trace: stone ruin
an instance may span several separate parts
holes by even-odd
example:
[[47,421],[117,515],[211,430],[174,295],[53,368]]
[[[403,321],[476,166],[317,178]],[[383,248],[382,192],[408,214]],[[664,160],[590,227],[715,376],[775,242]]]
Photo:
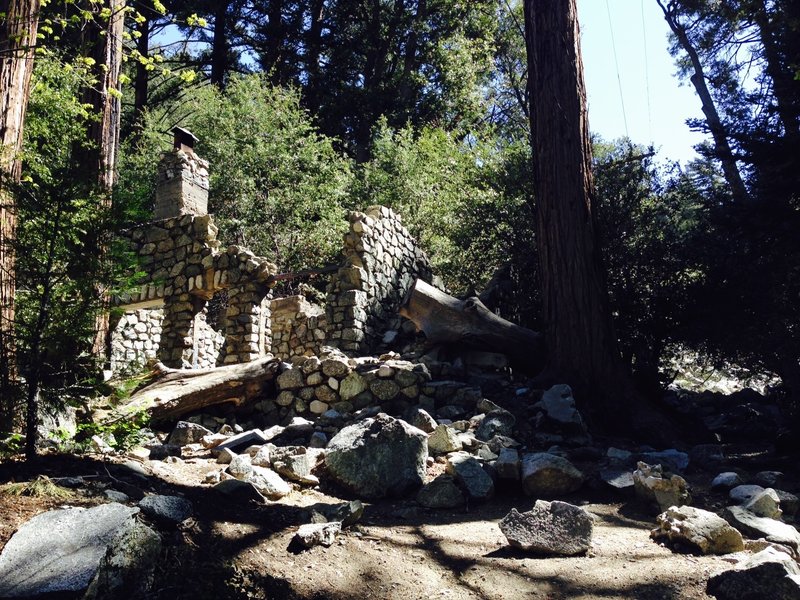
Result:
[[391,209],[377,206],[349,214],[350,228],[344,239],[343,261],[328,283],[325,306],[314,305],[302,296],[271,298],[277,269],[269,260],[235,244],[222,249],[212,216],[208,214],[208,163],[196,155],[191,147],[176,141],[176,148],[164,155],[160,163],[155,198],[154,221],[123,232],[145,275],[139,287],[116,298],[117,316],[112,322],[111,369],[118,376],[141,369],[152,358],[174,368],[197,369],[253,361],[269,353],[284,360],[319,355],[324,346],[336,347],[351,356],[370,354],[389,342],[400,325],[399,306],[417,277],[430,282],[433,277],[428,259]]

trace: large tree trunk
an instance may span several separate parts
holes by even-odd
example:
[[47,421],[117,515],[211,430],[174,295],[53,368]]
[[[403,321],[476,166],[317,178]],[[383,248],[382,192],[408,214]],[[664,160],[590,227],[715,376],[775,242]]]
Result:
[[414,285],[409,291],[399,312],[414,323],[419,330],[425,333],[428,342],[432,344],[459,344],[504,354],[530,371],[538,371],[544,363],[544,344],[541,334],[514,324],[494,314],[476,297],[459,300],[437,289],[418,278]]
[[[15,342],[14,330],[15,314],[15,261],[14,246],[16,238],[16,203],[11,187],[19,181],[21,174],[21,162],[18,156],[22,145],[25,115],[29,95],[40,5],[39,0],[1,0],[0,11],[4,16],[0,22],[0,293],[0,400],[9,402],[16,377]],[[0,403],[0,421],[4,416],[1,410],[6,407]],[[0,422],[0,428],[8,425]]]
[[701,101],[702,109],[714,143],[714,152],[721,165],[725,179],[735,200],[740,203],[744,203],[750,198],[737,166],[728,138],[727,132],[722,122],[706,82],[706,78],[702,63],[698,54],[689,37],[685,26],[681,24],[671,2],[668,6],[661,0],[656,0],[664,13],[665,19],[689,58],[694,72],[690,79]]
[[[88,26],[86,40],[91,58],[95,60],[97,83],[84,89],[84,101],[92,106],[92,110],[100,118],[90,123],[87,134],[91,147],[82,168],[88,171],[90,179],[96,181],[102,196],[103,208],[110,210],[112,203],[112,191],[117,178],[116,165],[120,138],[121,98],[119,79],[122,61],[122,41],[126,0],[107,0],[95,6],[95,21]],[[100,358],[106,358],[109,341],[109,319],[106,292],[102,285],[98,285],[96,291],[101,303],[101,309],[98,313],[95,324],[95,335],[93,343],[93,353]],[[104,260],[107,249],[108,240],[100,239],[97,244],[100,261]],[[104,9],[110,9],[110,16],[105,20],[99,13]]]
[[228,69],[228,45],[227,24],[228,16],[227,14],[230,2],[221,0],[218,0],[215,10],[214,19],[214,29],[211,53],[211,70],[210,81],[221,89],[225,88],[226,77]]
[[[579,401],[597,416],[620,408],[626,394],[619,393],[620,384],[626,381],[611,318],[597,232],[591,164],[591,155],[576,0],[526,0],[524,5],[529,71],[536,199],[536,228],[548,363],[547,374],[575,386]],[[586,399],[590,394],[592,404],[587,406]]]
[[177,419],[184,415],[216,404],[231,403],[238,405],[261,394],[265,384],[275,378],[281,361],[270,356],[259,360],[211,369],[199,370],[189,370],[169,369],[159,362],[155,368],[156,379],[150,384],[135,393],[125,408],[128,412],[148,411],[155,423]]

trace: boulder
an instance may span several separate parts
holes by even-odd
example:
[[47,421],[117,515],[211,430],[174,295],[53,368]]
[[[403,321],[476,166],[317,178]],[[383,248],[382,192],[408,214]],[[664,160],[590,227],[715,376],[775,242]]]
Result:
[[707,593],[718,600],[763,600],[768,598],[772,600],[800,600],[800,569],[791,557],[772,548],[767,548],[750,557],[733,570],[725,571],[711,578],[707,585]]
[[291,447],[275,448],[272,451],[271,461],[273,470],[285,477],[291,480],[308,485],[315,485],[319,484],[319,480],[312,472],[316,467],[321,455],[319,450],[309,450],[302,446]]
[[668,475],[663,472],[660,464],[652,466],[645,463],[639,462],[633,474],[635,493],[640,499],[649,504],[658,507],[658,511],[664,511],[669,507],[689,504],[691,500],[686,481],[678,475]]
[[179,421],[175,426],[168,439],[166,444],[183,446],[194,443],[202,443],[204,437],[213,435],[213,432],[199,424],[193,423],[186,421]]
[[744,543],[741,534],[726,521],[714,513],[689,506],[672,506],[657,517],[657,528],[652,530],[651,537],[658,541],[665,540],[670,543],[688,547],[703,554],[725,554],[744,550]]
[[634,485],[633,473],[627,469],[616,469],[610,468],[601,470],[599,474],[601,480],[609,486],[617,490],[629,490],[633,489]]
[[150,597],[149,593],[154,580],[155,569],[160,555],[162,544],[161,537],[149,527],[135,520],[131,520],[128,526],[124,527],[110,543],[94,577],[89,586],[82,600],[100,600],[116,598],[123,598],[131,600],[138,600]]
[[775,490],[780,500],[780,505],[785,517],[794,517],[800,508],[800,498],[793,494],[782,490]]
[[428,450],[431,455],[435,456],[461,450],[462,448],[462,443],[459,438],[457,432],[451,427],[447,425],[439,425],[428,438]]
[[483,468],[480,462],[474,457],[465,452],[456,452],[448,456],[446,467],[446,473],[454,477],[470,499],[478,501],[485,501],[491,499],[494,495],[494,482],[487,472]]
[[466,499],[460,488],[456,484],[452,476],[443,474],[438,476],[432,481],[428,483],[420,489],[416,497],[416,501],[421,505],[427,508],[437,509],[440,508],[456,508],[464,506]]
[[664,470],[678,473],[682,472],[688,467],[689,461],[689,454],[674,449],[668,449],[661,451],[643,452],[638,456],[641,461],[651,465],[656,464],[661,465]]
[[791,525],[765,517],[759,517],[742,506],[732,506],[726,508],[723,513],[724,518],[733,526],[745,535],[754,539],[764,538],[768,541],[791,547],[796,553],[800,547],[800,533]]
[[774,488],[780,485],[783,481],[784,473],[779,471],[762,471],[755,474],[753,478],[754,483],[765,488]]
[[330,479],[356,495],[367,498],[378,498],[403,494],[422,485],[426,473],[427,443],[427,434],[403,421],[382,413],[373,418],[367,418],[342,429],[328,444],[325,463]]
[[22,525],[5,546],[0,557],[0,597],[16,598],[59,593],[73,593],[85,590],[97,572],[101,562],[113,540],[122,532],[131,526],[139,509],[115,503],[109,503],[86,509],[70,507],[50,511],[37,515]]
[[360,520],[363,515],[364,510],[364,506],[362,502],[358,500],[352,500],[352,501],[333,504],[318,503],[308,507],[309,517],[312,523],[340,522],[342,528],[348,527]]
[[435,420],[428,412],[421,408],[414,408],[409,416],[408,422],[415,427],[427,433],[432,433],[437,428],[437,424]]
[[570,493],[579,489],[584,481],[584,475],[565,458],[547,453],[525,454],[522,459],[521,476],[523,490],[526,495],[547,498]]
[[193,513],[193,508],[191,502],[187,499],[175,496],[161,495],[151,495],[144,498],[139,502],[139,506],[144,514],[150,517],[158,523],[169,526],[174,526],[179,524],[189,518]]
[[570,556],[584,554],[590,549],[592,530],[592,517],[582,508],[560,501],[549,502],[541,500],[537,500],[532,510],[522,513],[513,508],[501,521],[499,525],[502,532],[506,537],[510,545],[526,551],[538,554]]

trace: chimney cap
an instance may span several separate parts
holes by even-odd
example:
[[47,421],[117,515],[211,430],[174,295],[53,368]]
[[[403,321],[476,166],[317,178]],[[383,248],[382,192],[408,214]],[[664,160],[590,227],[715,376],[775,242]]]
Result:
[[186,151],[193,151],[194,145],[199,139],[189,130],[175,125],[170,131],[174,136],[174,148]]

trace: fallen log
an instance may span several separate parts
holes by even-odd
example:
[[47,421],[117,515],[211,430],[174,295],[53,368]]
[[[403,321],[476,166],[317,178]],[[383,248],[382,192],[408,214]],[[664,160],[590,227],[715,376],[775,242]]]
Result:
[[125,412],[133,413],[141,411],[149,411],[152,421],[156,423],[176,419],[188,413],[200,410],[209,406],[226,403],[232,403],[237,406],[256,396],[262,391],[264,384],[274,378],[281,362],[270,355],[259,360],[209,369],[187,370],[168,368],[159,362],[155,365],[153,374],[155,378],[152,382],[134,393],[125,408]]
[[407,294],[398,313],[413,322],[419,331],[424,333],[429,344],[460,344],[473,348],[498,352],[509,356],[515,364],[529,372],[536,372],[543,366],[545,359],[544,340],[542,334],[512,323],[494,314],[475,296],[460,300],[443,292],[418,278]]

